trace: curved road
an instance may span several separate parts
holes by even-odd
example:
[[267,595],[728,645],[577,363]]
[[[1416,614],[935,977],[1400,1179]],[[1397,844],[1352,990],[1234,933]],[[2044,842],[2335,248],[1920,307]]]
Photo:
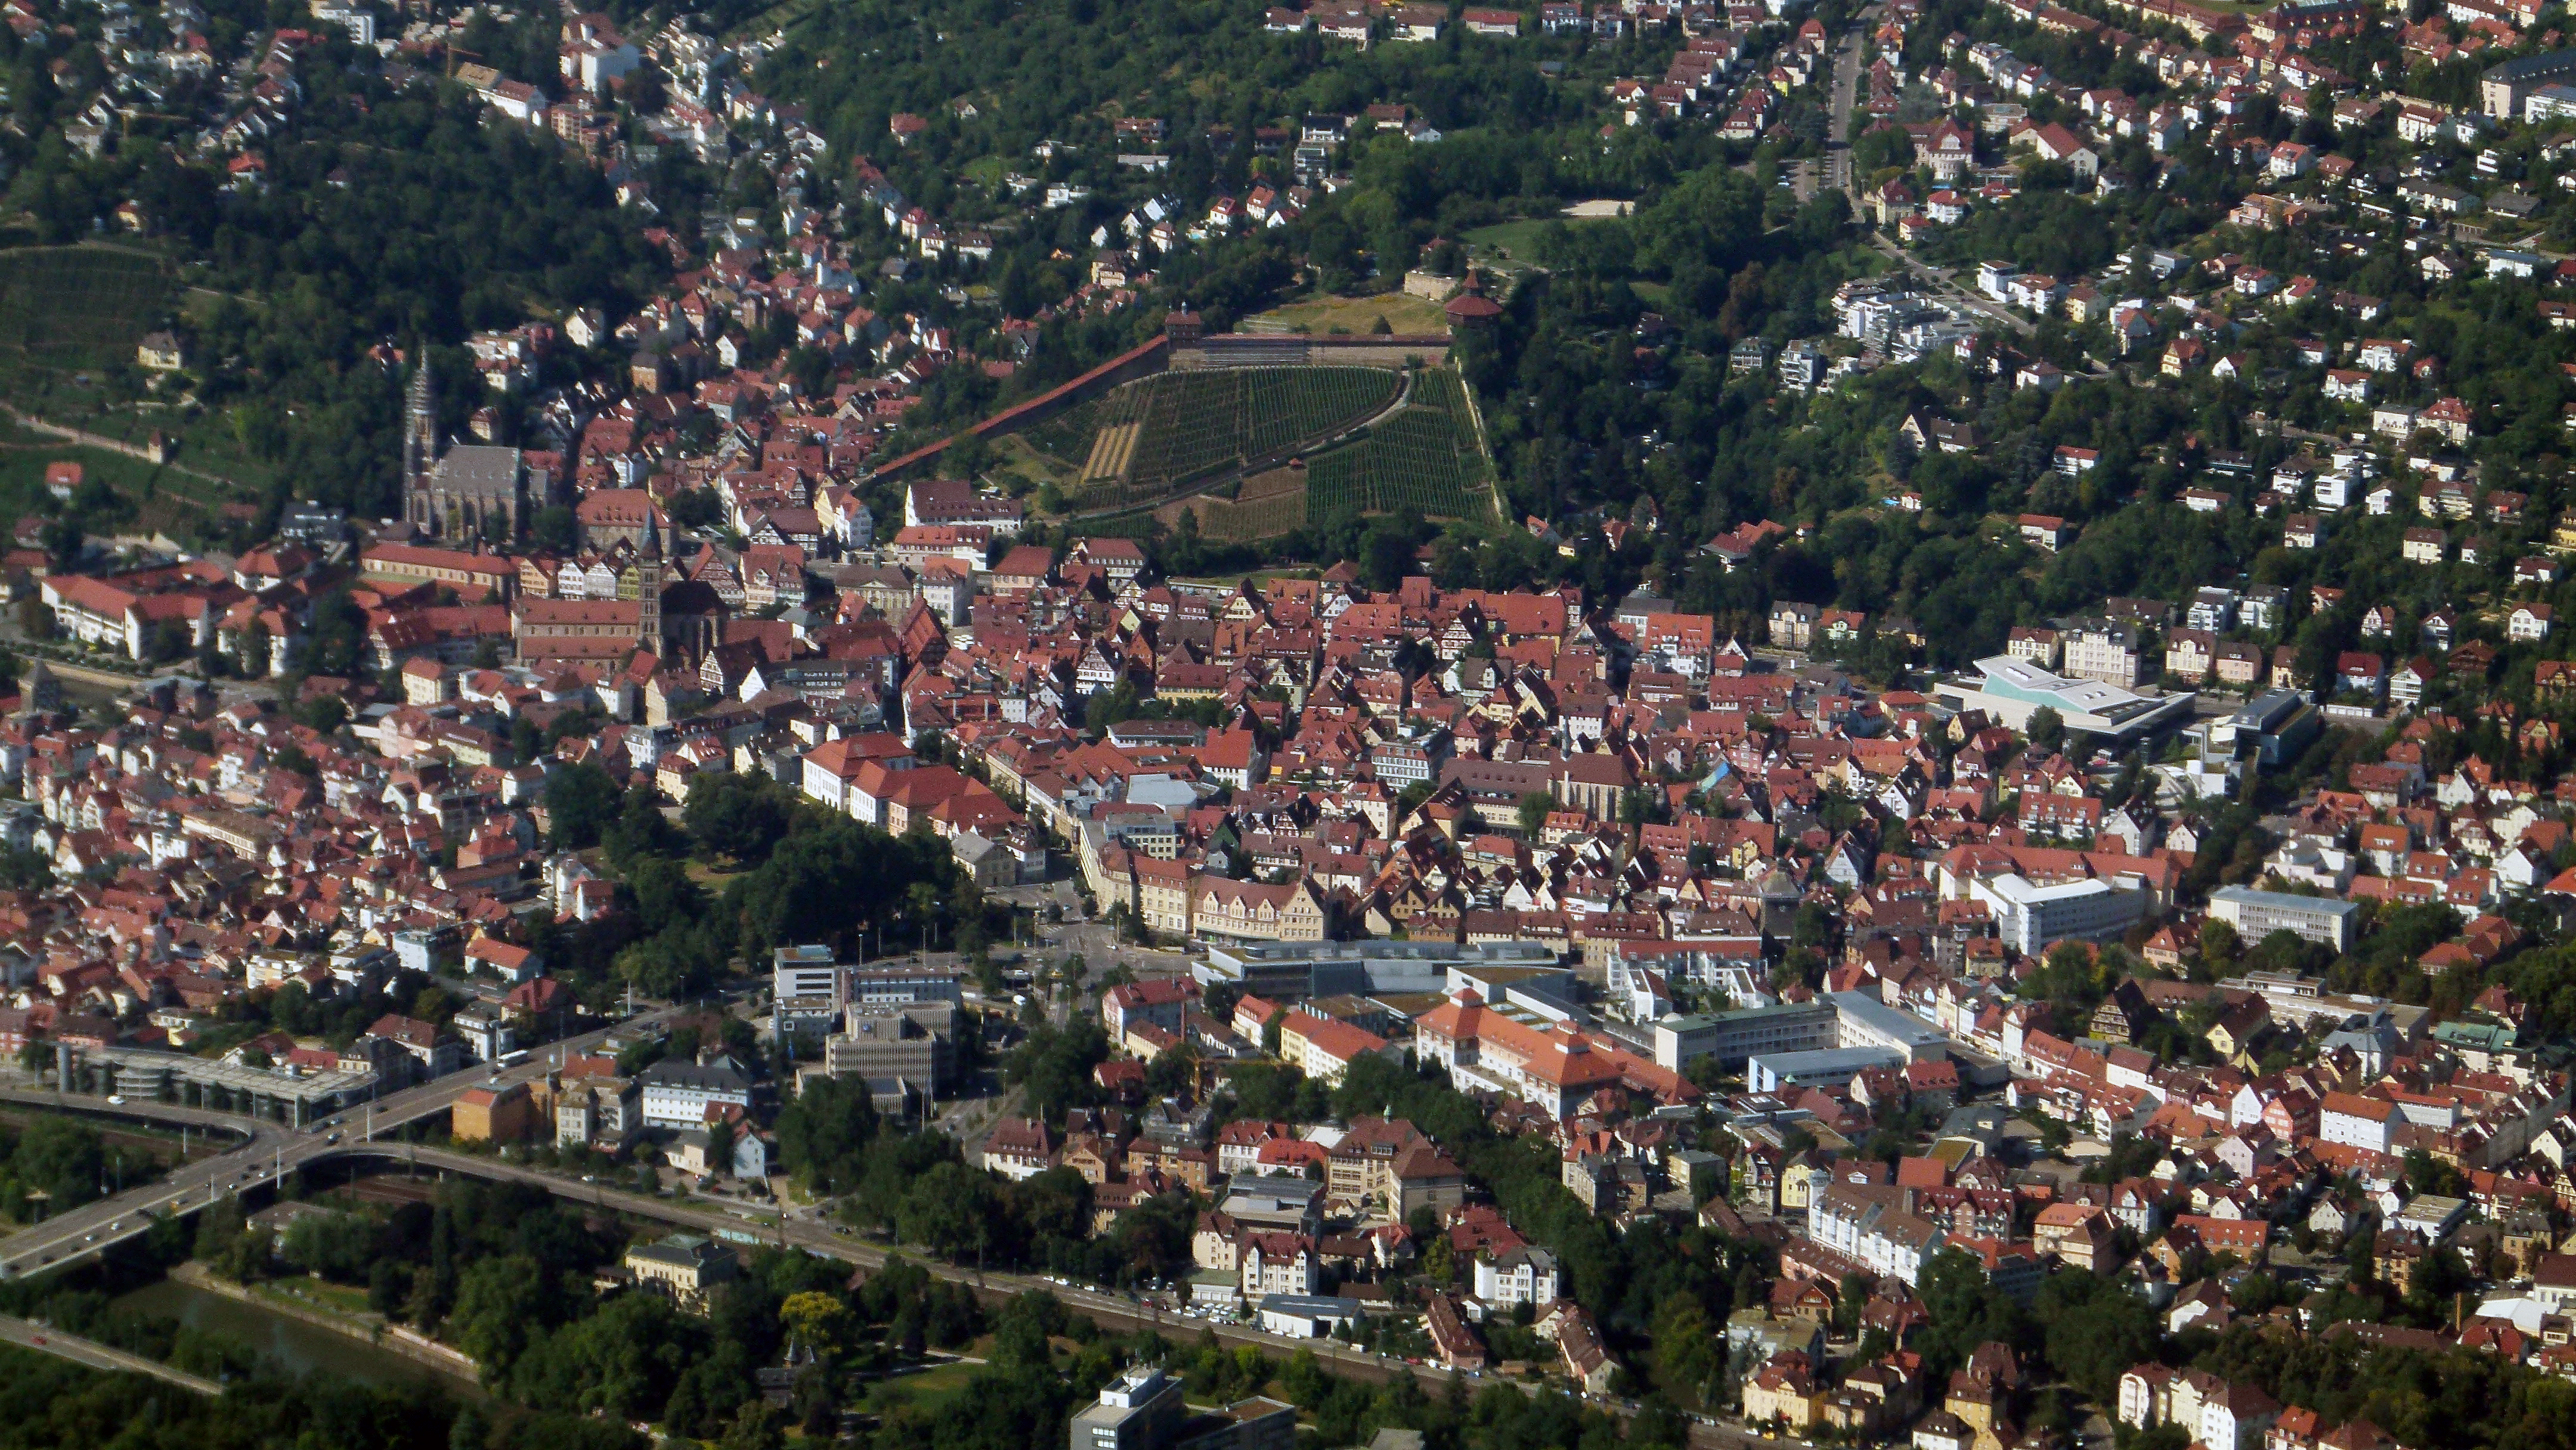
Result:
[[197,1207],[230,1188],[267,1178],[270,1163],[287,1149],[292,1134],[280,1125],[235,1115],[157,1103],[114,1105],[102,1098],[0,1088],[0,1103],[74,1110],[238,1135],[244,1140],[229,1151],[187,1163],[161,1179],[55,1215],[0,1242],[0,1279],[37,1271],[142,1231],[149,1225],[145,1215]]
[[[692,1200],[651,1197],[477,1155],[400,1143],[364,1141],[361,1109],[302,1131],[154,1102],[112,1106],[95,1097],[0,1091],[2,1099],[158,1121],[254,1130],[253,1140],[233,1152],[198,1163],[171,1179],[74,1211],[0,1242],[0,1276],[40,1272],[147,1229],[146,1208],[192,1212],[214,1194],[236,1191],[320,1160],[377,1156],[490,1179],[536,1185],[570,1202],[591,1205],[704,1233],[757,1233],[763,1242],[874,1270],[899,1253],[937,1278],[969,1285],[988,1298],[1042,1290],[1108,1328],[1157,1330],[1180,1340],[1206,1330],[1221,1342],[1288,1356],[1303,1348],[1344,1375],[1380,1382],[1408,1373],[1437,1393],[1459,1376],[1442,1367],[1371,1354],[1328,1339],[1291,1339],[1242,1325],[1187,1318],[1118,1293],[1050,1282],[1040,1276],[954,1266],[918,1252],[863,1241],[821,1222],[787,1215],[774,1225],[748,1222],[738,1214]],[[462,1072],[378,1102],[376,1128],[425,1115],[493,1078]],[[1706,1450],[1778,1450],[1787,1443],[1707,1421],[1693,1422],[1691,1443]],[[1634,1403],[1586,1395],[1588,1404],[1624,1418]],[[541,1075],[546,1066],[534,1060],[496,1078],[506,1083]],[[563,1044],[575,1050],[619,1029],[611,1028]],[[665,1009],[622,1025],[629,1028],[679,1009]],[[122,1362],[102,1367],[141,1369]]]
[[154,1361],[84,1339],[65,1335],[48,1327],[14,1317],[0,1316],[0,1342],[62,1358],[93,1369],[143,1374],[206,1396],[221,1395],[222,1385]]
[[443,1112],[468,1090],[541,1079],[557,1052],[580,1053],[618,1033],[653,1024],[685,1009],[673,1006],[642,1014],[621,1023],[549,1045],[545,1053],[506,1071],[461,1071],[387,1096],[302,1129],[246,1116],[140,1100],[119,1105],[95,1096],[0,1088],[1,1101],[226,1131],[246,1136],[245,1143],[233,1151],[187,1165],[163,1179],[66,1211],[0,1241],[0,1279],[36,1272],[81,1258],[148,1230],[153,1214],[194,1211],[212,1198],[269,1182],[305,1164],[343,1151],[338,1145]]

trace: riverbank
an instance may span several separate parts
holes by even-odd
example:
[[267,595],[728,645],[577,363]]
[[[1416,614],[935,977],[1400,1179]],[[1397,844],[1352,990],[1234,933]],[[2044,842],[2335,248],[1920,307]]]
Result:
[[480,1394],[479,1366],[473,1359],[452,1348],[429,1339],[404,1326],[387,1324],[375,1315],[354,1316],[295,1301],[281,1293],[264,1293],[225,1280],[191,1261],[170,1270],[171,1282],[351,1340],[381,1353],[397,1356]]

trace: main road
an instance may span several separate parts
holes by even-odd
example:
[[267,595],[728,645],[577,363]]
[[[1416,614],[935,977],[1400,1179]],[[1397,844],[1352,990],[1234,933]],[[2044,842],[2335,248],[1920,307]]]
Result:
[[[876,1271],[903,1249],[866,1241],[821,1221],[784,1214],[767,1223],[687,1199],[647,1196],[481,1156],[409,1144],[372,1141],[373,1135],[446,1109],[472,1088],[524,1082],[543,1075],[556,1051],[581,1052],[620,1032],[655,1024],[684,1009],[670,1006],[549,1046],[545,1056],[505,1070],[451,1074],[299,1130],[266,1121],[154,1102],[115,1104],[90,1095],[0,1090],[0,1101],[108,1114],[166,1125],[228,1130],[245,1136],[233,1151],[192,1163],[163,1180],[66,1212],[0,1242],[0,1277],[21,1276],[66,1265],[147,1230],[161,1214],[194,1212],[213,1199],[276,1180],[307,1165],[334,1159],[377,1156],[440,1170],[540,1187],[563,1199],[742,1242],[747,1238]],[[968,1285],[988,1299],[1044,1290],[1103,1326],[1193,1336],[1204,1330],[1223,1342],[1284,1355],[1307,1349],[1340,1372],[1377,1382],[1409,1374],[1437,1392],[1459,1376],[1440,1366],[1371,1354],[1329,1339],[1292,1339],[1245,1325],[1187,1318],[1136,1297],[1017,1273],[958,1266],[914,1254],[913,1260],[935,1277]],[[1692,1425],[1692,1443],[1704,1450],[1786,1450],[1781,1443],[1702,1419]],[[99,1367],[155,1372],[142,1365],[101,1360],[120,1353],[81,1341],[67,1357]],[[1634,1403],[1595,1396],[1589,1402],[1615,1415],[1633,1413]],[[0,1338],[59,1338],[44,1330],[13,1337],[0,1322]],[[160,1377],[175,1383],[189,1379],[162,1365]]]
[[582,1053],[615,1035],[654,1025],[686,1009],[673,1005],[553,1044],[513,1068],[460,1071],[386,1096],[300,1130],[263,1119],[142,1100],[122,1103],[87,1095],[0,1088],[0,1102],[70,1109],[241,1135],[245,1141],[231,1151],[181,1166],[165,1178],[55,1214],[37,1225],[0,1240],[0,1278],[15,1277],[72,1262],[147,1231],[157,1216],[195,1211],[210,1200],[276,1180],[313,1161],[339,1152],[345,1140],[352,1144],[447,1110],[468,1091],[529,1081],[544,1076],[559,1053]]
[[47,1326],[8,1316],[0,1316],[0,1342],[61,1358],[98,1370],[143,1374],[208,1396],[221,1394],[220,1384],[149,1359],[85,1339],[63,1334]]
[[[1279,1356],[1306,1350],[1341,1373],[1381,1383],[1409,1373],[1436,1394],[1458,1376],[1445,1368],[1362,1351],[1330,1339],[1289,1338],[1244,1325],[1188,1318],[1135,1297],[1026,1274],[953,1265],[894,1246],[873,1243],[824,1224],[791,1218],[754,1228],[737,1214],[679,1199],[648,1197],[475,1155],[424,1148],[403,1151],[404,1159],[428,1167],[539,1186],[568,1201],[742,1241],[752,1233],[763,1243],[845,1263],[863,1271],[880,1270],[891,1257],[903,1255],[934,1277],[968,1285],[988,1300],[1041,1291],[1053,1294],[1070,1309],[1108,1328],[1158,1331],[1176,1339],[1192,1338],[1204,1330],[1223,1344],[1249,1346]],[[1799,1442],[1783,1442],[1700,1419],[1692,1423],[1692,1444],[1710,1450],[1785,1450]],[[1623,1418],[1636,1410],[1634,1402],[1587,1395],[1593,1406]],[[374,1151],[392,1154],[391,1145],[379,1145]]]
[[[876,1271],[904,1249],[866,1241],[825,1223],[789,1216],[763,1222],[688,1199],[647,1196],[481,1156],[405,1143],[369,1142],[324,1124],[300,1131],[156,1102],[113,1105],[93,1096],[13,1092],[0,1098],[178,1125],[228,1126],[254,1132],[249,1142],[220,1158],[202,1160],[182,1176],[68,1213],[0,1243],[0,1274],[23,1274],[57,1267],[150,1227],[145,1210],[190,1212],[214,1198],[324,1160],[375,1156],[437,1170],[537,1186],[565,1200],[740,1242],[750,1240],[845,1263],[860,1271]],[[1053,1293],[1071,1309],[1109,1328],[1159,1331],[1181,1339],[1206,1331],[1220,1341],[1285,1356],[1306,1349],[1341,1373],[1380,1383],[1408,1373],[1436,1392],[1458,1377],[1446,1368],[1368,1353],[1329,1339],[1292,1339],[1245,1325],[1186,1318],[1140,1298],[1018,1273],[953,1265],[917,1254],[910,1257],[935,1278],[961,1283],[992,1300],[1034,1291]],[[469,1072],[399,1094],[379,1104],[378,1130],[390,1112],[414,1119],[493,1079]],[[1692,1444],[1705,1450],[1785,1450],[1783,1443],[1706,1421],[1693,1422]],[[64,1356],[97,1367],[156,1372],[111,1350],[80,1341]],[[67,1342],[39,1328],[16,1336],[0,1321],[0,1338],[23,1343],[39,1334],[55,1342],[37,1347],[60,1353]],[[1594,1406],[1623,1417],[1636,1407],[1630,1402],[1588,1396]],[[524,1080],[543,1068],[524,1067],[497,1076],[504,1083]],[[667,1009],[620,1025],[627,1028],[667,1015]],[[569,1048],[592,1044],[604,1032],[570,1040]],[[178,1384],[190,1378],[169,1370],[159,1376]]]

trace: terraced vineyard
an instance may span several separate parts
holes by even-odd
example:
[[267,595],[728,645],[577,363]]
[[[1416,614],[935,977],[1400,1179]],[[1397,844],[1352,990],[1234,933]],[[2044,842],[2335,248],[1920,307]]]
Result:
[[1069,491],[1073,506],[1086,511],[1154,503],[1213,473],[1326,436],[1362,421],[1396,399],[1403,377],[1391,370],[1368,367],[1281,367],[1163,373],[1122,387],[1031,429],[1023,437],[1030,448],[1061,463],[1080,480]]
[[1416,374],[1413,401],[1351,443],[1307,459],[1309,517],[1321,518],[1343,509],[1364,513],[1408,513],[1445,518],[1481,516],[1492,510],[1492,466],[1479,437],[1461,381],[1447,370],[1424,370]]
[[43,247],[0,252],[0,365],[59,369],[92,368],[120,358],[130,361],[136,341],[169,298],[170,283],[161,263],[152,257],[105,247]]
[[1135,385],[1116,388],[1027,429],[1020,436],[1035,450],[1074,467],[1082,466],[1093,450],[1095,439],[1099,433],[1135,422],[1147,395]]
[[1307,474],[1303,465],[1293,464],[1244,479],[1229,499],[1224,488],[1173,502],[1158,510],[1155,516],[1167,527],[1176,526],[1182,511],[1195,512],[1202,536],[1219,542],[1247,542],[1286,534],[1301,526],[1307,519]]
[[1125,483],[1142,494],[1166,491],[1203,474],[1348,426],[1392,401],[1402,380],[1393,372],[1371,368],[1285,368],[1163,374],[1137,386],[1152,391]]
[[[1379,367],[1279,367],[1167,372],[1127,384],[1014,436],[1025,467],[1039,467],[1063,493],[1065,511],[1084,516],[1087,528],[1106,528],[1100,515],[1151,516],[1168,529],[1189,509],[1205,537],[1235,542],[1275,537],[1339,510],[1446,518],[1489,518],[1495,506],[1493,472],[1465,386],[1452,370],[1419,367],[1408,375]],[[1385,411],[1401,395],[1405,404],[1338,444],[1330,440]],[[1260,472],[1228,476],[1261,459]]]

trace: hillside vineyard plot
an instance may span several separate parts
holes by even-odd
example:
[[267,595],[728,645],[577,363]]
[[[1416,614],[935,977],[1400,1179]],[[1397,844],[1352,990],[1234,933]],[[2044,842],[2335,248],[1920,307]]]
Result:
[[1126,482],[1141,493],[1164,489],[1355,423],[1393,399],[1402,380],[1390,371],[1368,368],[1285,368],[1163,374],[1138,386],[1153,390]]
[[146,323],[168,298],[169,283],[159,263],[150,258],[99,248],[33,248],[0,253],[0,352],[59,366],[96,366],[130,354]]
[[1329,437],[1366,419],[1396,399],[1403,379],[1391,370],[1365,367],[1285,367],[1165,373],[1127,385],[1029,431],[1029,445],[1082,471],[1082,503],[1091,508],[1153,502],[1213,474]]
[[1429,517],[1470,517],[1490,509],[1491,467],[1479,439],[1459,379],[1445,370],[1426,370],[1416,376],[1412,404],[1373,426],[1362,439],[1308,459],[1309,517],[1324,517],[1344,508],[1363,513],[1414,513]]

